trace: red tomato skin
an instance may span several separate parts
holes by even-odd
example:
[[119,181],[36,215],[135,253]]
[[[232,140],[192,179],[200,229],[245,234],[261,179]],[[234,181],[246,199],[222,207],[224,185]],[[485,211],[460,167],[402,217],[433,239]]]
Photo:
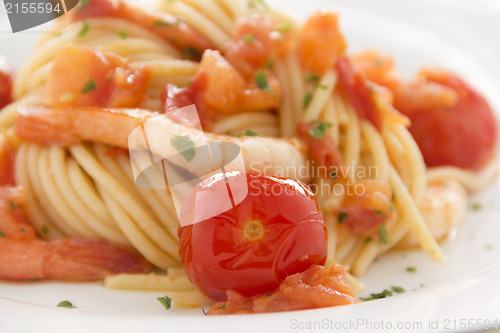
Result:
[[409,129],[420,148],[427,166],[431,167],[442,166],[454,166],[471,170],[478,171],[486,165],[495,155],[498,139],[497,121],[491,108],[485,98],[469,86],[465,81],[450,73],[428,72],[424,74],[429,82],[436,83],[452,89],[457,93],[457,99],[454,104],[449,107],[436,106],[423,109],[413,109],[409,113],[404,105],[400,106],[400,111],[406,114],[411,119],[411,125]]
[[13,77],[10,71],[7,67],[2,66],[2,59],[0,59],[0,110],[8,104],[12,102],[12,95]]
[[354,109],[360,117],[369,121],[380,131],[382,127],[382,121],[380,113],[376,106],[372,95],[373,93],[369,86],[369,82],[366,78],[361,70],[355,66],[349,58],[344,56],[339,58],[336,64],[336,68],[338,75],[339,84],[342,92],[354,108]]
[[[326,242],[327,238],[326,229],[315,199],[308,187],[298,181],[265,175],[232,171],[227,177],[229,182],[245,177],[248,185],[248,194],[245,199],[230,210],[211,218],[179,228],[180,257],[189,278],[204,294],[215,300],[226,300],[226,291],[233,290],[248,297],[274,291],[287,276],[305,270],[313,264],[325,264],[327,251]],[[193,193],[199,192],[204,188],[213,193],[225,190],[226,184],[223,177],[220,182],[212,183],[210,178],[196,186]],[[259,239],[247,239],[244,231],[248,221],[260,221],[263,233]],[[185,209],[197,209],[187,205]]]

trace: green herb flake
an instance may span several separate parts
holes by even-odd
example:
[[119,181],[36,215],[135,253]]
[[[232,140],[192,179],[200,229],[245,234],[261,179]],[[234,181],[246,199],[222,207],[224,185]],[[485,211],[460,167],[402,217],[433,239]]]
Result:
[[162,296],[164,297],[157,297],[157,300],[163,305],[166,310],[169,310],[171,308],[171,304],[172,302],[171,298],[167,296]]
[[182,58],[186,60],[193,60],[197,61],[201,60],[202,55],[200,53],[195,47],[191,46],[187,46],[182,49]]
[[338,222],[339,224],[343,224],[348,217],[349,217],[349,213],[345,211],[340,211],[338,215]]
[[474,211],[478,211],[482,209],[482,204],[478,203],[474,203],[473,205],[472,203],[471,209]]
[[313,82],[315,83],[319,81],[320,77],[319,75],[315,74],[311,74],[306,77],[306,82],[310,83]]
[[265,296],[269,297],[272,296],[274,293],[270,293]]
[[380,210],[376,209],[374,209],[374,212],[378,215],[385,217],[387,217],[387,214],[384,212]]
[[370,294],[370,296],[366,298],[360,298],[360,300],[364,301],[368,301],[390,297],[393,295],[393,292],[387,289],[386,289],[379,293],[374,293]]
[[391,286],[391,290],[397,293],[404,293],[405,291],[405,289],[399,286]]
[[171,27],[175,25],[176,24],[175,22],[159,21],[154,21],[153,24],[153,26],[158,27]]
[[372,241],[372,237],[367,237],[365,240],[365,244],[370,243]]
[[318,121],[314,121],[310,124],[316,124],[316,126],[310,129],[309,129],[308,133],[310,136],[319,140],[323,139],[325,135],[328,128],[332,126],[332,124],[327,122]]
[[71,302],[67,301],[62,301],[57,304],[57,307],[60,307],[72,309],[76,308]]
[[244,36],[243,35],[242,40],[245,42],[251,43],[255,41],[255,36],[252,34],[248,34]]
[[205,316],[207,315],[207,314],[206,310],[202,307],[202,311]]
[[312,101],[313,95],[311,92],[307,92],[304,96],[302,102],[302,107],[304,110],[307,109],[311,101]]
[[383,223],[380,228],[379,231],[380,240],[380,244],[389,244],[388,236],[386,228],[385,223]]
[[90,26],[88,22],[84,21],[83,20],[83,25],[78,34],[78,37],[82,37],[86,35],[88,32],[90,28]]
[[96,89],[97,89],[96,83],[95,82],[91,76],[86,83],[84,85],[81,90],[81,91],[82,94],[86,94]]
[[337,171],[334,170],[329,173],[329,177],[332,179],[336,179],[338,178],[338,174]]
[[390,206],[390,211],[393,212],[394,212],[395,208],[394,209],[394,205],[391,201],[389,208]]
[[413,266],[409,267],[407,267],[406,270],[406,272],[412,273],[417,272],[417,268]]
[[270,12],[271,10],[270,6],[263,0],[257,0],[257,2],[261,4],[266,11]]
[[245,132],[238,135],[237,136],[237,137],[250,136],[255,136],[262,137],[262,134],[257,133],[249,129],[248,128]]
[[21,229],[20,227],[20,231],[23,233],[26,233],[26,229],[23,227]]
[[18,208],[18,205],[11,200],[9,201],[10,209],[13,210],[14,210]]
[[195,155],[195,148],[194,150],[195,145],[191,138],[189,136],[185,135],[175,135],[170,141],[171,145],[186,159],[186,161],[190,162]]
[[493,245],[489,244],[487,245],[486,246],[486,250],[492,250],[494,248]]
[[293,27],[293,26],[292,22],[288,21],[283,21],[278,25],[277,29],[281,31],[288,31],[292,29]]
[[326,90],[330,89],[329,88],[329,86],[327,85],[318,84],[317,86],[321,89]]
[[273,92],[272,91],[268,83],[266,75],[264,71],[263,70],[259,70],[255,75],[255,79],[256,81],[257,87],[261,90],[269,92]]
[[44,225],[43,227],[42,225],[42,230],[43,234],[46,234],[44,235],[48,234],[49,231],[48,226]]
[[7,236],[2,232],[4,231],[0,230],[0,236],[1,238],[5,238]]
[[274,64],[272,60],[269,60],[267,63],[266,68],[269,68],[267,69],[272,70],[274,66]]
[[118,31],[116,32],[121,39],[127,39],[128,37],[128,33],[125,31]]
[[226,304],[223,304],[223,305],[218,308],[218,309],[222,309],[225,310],[226,308]]

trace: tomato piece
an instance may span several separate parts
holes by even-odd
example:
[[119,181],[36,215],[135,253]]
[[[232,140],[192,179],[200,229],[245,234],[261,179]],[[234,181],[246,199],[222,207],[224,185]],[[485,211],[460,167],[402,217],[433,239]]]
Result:
[[0,147],[0,186],[9,185],[15,185],[15,170],[16,150],[13,144],[6,139]]
[[52,69],[47,80],[45,99],[46,103],[58,107],[90,106],[101,107],[136,107],[143,99],[147,89],[149,78],[149,71],[145,68],[134,71],[128,68],[123,59],[113,54],[101,52],[96,50],[68,45],[60,48],[55,56]]
[[[233,290],[247,297],[253,296],[274,291],[287,276],[305,270],[314,264],[323,264],[326,259],[326,228],[314,196],[307,185],[295,180],[245,172],[231,171],[223,175],[217,174],[198,184],[185,199],[181,219],[181,226],[178,231],[180,243],[179,251],[181,260],[188,277],[204,294],[215,300],[226,300],[226,291]],[[213,210],[226,204],[229,209],[213,217]],[[245,197],[242,188],[231,184],[244,184],[249,190]],[[201,222],[193,223],[192,218],[204,216]],[[229,205],[229,199],[237,205]],[[243,195],[242,200],[235,200]],[[228,188],[231,194],[228,199]]]
[[336,67],[341,90],[360,117],[369,121],[379,130],[381,130],[382,124],[381,116],[373,98],[374,90],[370,85],[371,84],[366,78],[361,70],[353,65],[350,59],[346,57],[341,57],[337,62]]
[[382,54],[374,50],[369,50],[350,56],[350,58],[356,67],[360,69],[368,80],[385,87],[392,87],[398,84],[398,81],[395,70],[395,66],[393,57]]
[[12,94],[13,80],[12,69],[9,67],[4,59],[0,57],[0,110],[8,104],[12,102]]
[[428,166],[454,166],[475,171],[480,170],[492,159],[496,152],[498,137],[497,121],[491,108],[485,98],[471,87],[462,79],[451,73],[440,71],[425,71],[421,74],[424,79],[401,88],[395,91],[395,106],[410,118],[411,122],[410,131],[418,144]]
[[309,124],[305,123],[299,123],[297,127],[297,131],[300,138],[307,145],[309,154],[311,155],[315,163],[319,166],[325,166],[330,171],[334,171],[338,172],[343,166],[343,161],[338,147],[330,136],[325,135],[321,138],[316,138],[310,134],[310,130],[311,130],[319,125],[313,123]]
[[356,303],[357,301],[350,286],[347,281],[347,268],[339,265],[328,268],[317,265],[313,265],[304,272],[294,274],[287,277],[276,292],[271,294],[258,296],[254,298],[246,298],[239,294],[233,291],[228,291],[227,296],[227,302],[217,303],[212,306],[208,312],[211,315],[221,315],[243,313],[256,313],[301,310],[336,306]]
[[339,57],[343,56],[347,47],[347,44],[340,30],[338,20],[338,14],[325,10],[320,10],[315,13],[308,19],[303,28],[300,39],[298,52],[301,64],[303,68],[312,72],[321,73],[330,68],[334,65]]
[[353,235],[367,235],[371,233],[378,227],[385,222],[391,219],[393,215],[393,210],[391,201],[392,195],[392,191],[388,183],[377,180],[362,180],[354,184],[347,184],[346,195],[342,203],[341,207],[335,210],[338,222],[348,228]]
[[215,116],[215,110],[204,103],[204,98],[206,83],[206,76],[205,72],[200,70],[193,79],[190,85],[184,88],[179,88],[169,83],[162,93],[161,100],[162,98],[163,111],[179,123],[187,124],[185,125],[195,127],[198,125],[196,119],[185,119],[186,115],[185,113],[178,113],[175,111],[193,104],[196,106],[198,117],[204,131],[211,131]]
[[226,50],[225,55],[229,62],[240,72],[245,76],[251,76],[256,68],[262,68],[267,66],[272,59],[281,58],[291,49],[294,43],[293,27],[290,26],[286,29],[280,29],[280,25],[285,22],[278,21],[276,17],[257,15],[252,15],[246,17],[240,18],[236,23],[233,41],[229,45]]

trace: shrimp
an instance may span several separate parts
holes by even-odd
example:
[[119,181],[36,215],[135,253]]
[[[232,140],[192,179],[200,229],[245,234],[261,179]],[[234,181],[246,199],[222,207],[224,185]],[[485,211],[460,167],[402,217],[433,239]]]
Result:
[[63,238],[51,241],[45,241],[37,239],[34,229],[26,222],[23,212],[18,206],[24,202],[25,194],[21,187],[0,187],[0,279],[21,280],[50,278],[51,279],[80,281],[87,280],[97,280],[102,279],[107,275],[123,273],[142,273],[150,270],[150,264],[131,248],[121,245],[115,245],[104,241],[92,240]]
[[[443,240],[455,230],[465,217],[466,213],[467,194],[463,187],[456,181],[446,181],[448,182],[433,183],[429,184],[423,200],[420,206],[420,211],[426,223],[434,237],[438,241]],[[399,246],[406,247],[417,246],[418,242],[413,235],[409,234],[399,243]]]
[[[247,137],[233,137],[208,133],[176,123],[166,115],[162,115],[139,109],[103,109],[81,108],[56,109],[45,106],[29,106],[19,109],[19,115],[15,127],[19,137],[28,141],[44,144],[60,144],[69,146],[84,141],[93,141],[130,149],[143,149],[142,135],[129,139],[130,134],[136,129],[146,128],[148,139],[153,153],[163,157],[179,155],[176,147],[170,143],[177,137],[188,137],[194,147],[200,147],[210,142],[225,142],[234,144],[240,147],[245,163],[246,170],[279,176],[298,179],[306,182],[310,179],[302,146],[295,140],[286,140],[271,138],[251,136]],[[171,162],[195,174],[199,174],[199,170],[205,170],[207,164],[206,155],[198,154],[188,160],[181,157]],[[232,152],[222,150],[218,159],[220,165],[214,165],[215,169],[220,169],[225,166],[224,161],[231,161]]]

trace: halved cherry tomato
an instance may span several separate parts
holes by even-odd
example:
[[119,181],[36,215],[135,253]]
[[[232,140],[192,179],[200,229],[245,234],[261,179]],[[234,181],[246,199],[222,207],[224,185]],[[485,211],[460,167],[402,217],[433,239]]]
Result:
[[[308,187],[299,181],[258,174],[232,171],[210,177],[196,186],[185,199],[179,232],[180,246],[179,252],[182,263],[189,278],[203,293],[215,300],[225,300],[227,291],[232,290],[249,297],[274,291],[287,276],[303,271],[315,264],[324,264],[327,253],[326,241],[327,237],[325,225],[314,196]],[[233,184],[245,184],[248,189],[248,193],[241,202],[231,208],[230,201],[239,202],[235,198],[241,197],[242,188]],[[229,210],[212,217],[210,211],[228,204]],[[206,215],[210,216],[197,223],[192,223],[194,218]]]
[[483,167],[491,160],[495,153],[498,139],[497,121],[490,106],[483,96],[477,92],[463,80],[455,75],[444,71],[422,71],[423,80],[401,87],[395,91],[395,107],[411,119],[410,131],[418,144],[423,154],[427,166],[443,166],[450,165],[477,171]]
[[12,71],[10,67],[9,67],[4,59],[0,57],[0,109],[7,105],[7,104],[11,103],[12,99],[12,92],[13,80]]

